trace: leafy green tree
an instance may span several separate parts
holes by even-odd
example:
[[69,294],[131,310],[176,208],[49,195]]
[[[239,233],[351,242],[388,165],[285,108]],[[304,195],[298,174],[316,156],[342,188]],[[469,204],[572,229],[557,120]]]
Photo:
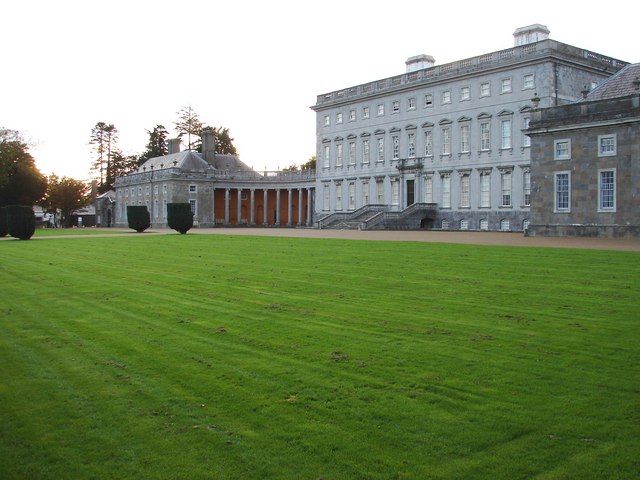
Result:
[[158,124],[151,131],[147,130],[149,138],[145,151],[141,154],[138,160],[138,164],[140,165],[151,158],[167,155],[168,151],[168,132],[163,125]]
[[55,215],[60,211],[61,217],[61,222],[63,226],[69,226],[70,218],[73,212],[85,206],[90,202],[88,185],[84,182],[67,177],[60,178],[53,174],[49,176],[47,190],[41,204],[47,213],[51,213]]
[[36,167],[34,159],[28,151],[28,146],[17,131],[0,128],[0,206],[7,205],[32,205],[38,202],[45,193],[47,183],[45,178]]
[[284,172],[296,172],[299,170],[297,165],[295,164],[293,164],[289,166],[282,169],[281,171]]
[[121,151],[118,149],[111,153],[111,160],[109,172],[103,187],[98,189],[99,193],[103,193],[114,187],[113,186],[116,178],[130,173],[137,169],[139,160],[137,156],[131,155],[127,156],[123,155]]
[[[234,139],[230,137],[229,129],[222,127],[214,127],[202,126],[201,133],[204,128],[210,128],[213,132],[214,136],[215,152],[218,154],[224,154],[237,155],[237,150],[233,143]],[[202,153],[202,142],[200,138],[193,143],[193,150]]]
[[311,156],[307,162],[301,165],[301,170],[315,170],[316,168],[316,156],[314,155],[312,156]]
[[176,129],[180,138],[187,134],[188,140],[188,148],[192,150],[193,143],[191,137],[200,135],[203,125],[199,118],[199,116],[190,105],[183,107],[177,112],[178,118],[176,122],[174,122]]

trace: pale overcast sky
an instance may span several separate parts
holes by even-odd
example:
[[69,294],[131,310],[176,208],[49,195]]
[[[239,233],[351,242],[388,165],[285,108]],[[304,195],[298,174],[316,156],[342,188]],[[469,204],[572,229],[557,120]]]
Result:
[[88,180],[91,154],[88,142],[91,129],[98,120],[115,124],[120,132],[120,146],[127,155],[141,152],[148,138],[145,130],[162,123],[172,132],[178,108],[191,103],[206,124],[229,127],[243,162],[262,170],[303,163],[315,152],[315,113],[309,109],[318,94],[402,73],[405,58],[422,52],[434,56],[438,64],[511,47],[514,28],[538,22],[548,26],[554,39],[630,62],[640,61],[636,32],[640,2],[607,2],[607,12],[592,8],[590,2],[539,1],[519,3],[487,0],[470,2],[385,1],[255,2],[240,0],[229,2],[197,1],[49,1],[23,0],[3,2],[1,13],[2,69],[0,73],[0,126],[21,131],[35,145],[32,151],[41,170]]

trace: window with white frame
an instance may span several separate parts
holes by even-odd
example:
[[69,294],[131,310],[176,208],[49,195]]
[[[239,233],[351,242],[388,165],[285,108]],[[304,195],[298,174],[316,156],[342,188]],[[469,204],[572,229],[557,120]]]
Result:
[[481,231],[487,231],[488,229],[488,220],[486,219],[481,219],[479,223],[479,227]]
[[154,185],[154,194],[158,194],[158,185]]
[[451,92],[448,90],[442,92],[442,104],[446,104],[451,103]]
[[460,230],[468,230],[469,228],[468,220],[464,219],[463,218],[460,222]]
[[352,122],[356,120],[356,111],[357,110],[353,109],[349,111],[349,121]]
[[379,116],[383,116],[384,114],[384,104],[378,104],[377,107],[377,115]]
[[370,148],[369,139],[364,139],[362,145],[362,163],[365,164],[369,164],[370,162]]
[[530,206],[531,190],[531,174],[528,169],[523,172],[523,206]]
[[368,106],[364,106],[366,107],[363,107],[363,117],[364,119],[368,119],[370,116],[370,110]]
[[354,165],[356,160],[356,145],[355,141],[353,141],[349,143],[349,163],[350,165]]
[[342,117],[342,113],[337,113],[336,116],[336,122],[337,124],[341,124],[343,119]]
[[158,219],[159,215],[158,201],[156,198],[154,201],[154,218]]
[[446,230],[450,228],[449,220],[445,219],[444,218],[441,222],[441,229]]
[[617,139],[615,134],[608,135],[598,135],[598,156],[601,157],[611,156],[615,156],[617,152]]
[[[523,147],[530,147],[531,145],[531,141],[530,137],[526,134],[523,134]],[[529,117],[525,117],[524,119],[523,117],[523,129],[528,129],[530,125],[530,119]]]
[[394,135],[393,137],[392,135],[392,144],[393,148],[392,153],[392,159],[396,161],[399,157],[399,137],[398,135]]
[[524,219],[526,220],[523,220],[522,227],[523,231],[526,231],[529,227],[530,221],[528,219]]
[[424,142],[425,140],[424,149],[424,155],[427,157],[431,157],[433,154],[433,138],[432,131],[427,129],[424,133]]
[[[147,196],[150,194],[150,186],[147,185],[145,188],[145,192]],[[191,187],[189,188],[190,192],[191,192]]]
[[561,213],[570,212],[570,172],[556,172],[554,176],[555,190],[555,205],[554,212]]
[[466,124],[460,125],[460,153],[469,153],[470,149],[469,137],[470,133],[470,125]]
[[197,215],[197,201],[194,199],[190,199],[189,201],[192,214],[195,216]]
[[380,179],[376,180],[376,200],[377,204],[384,204],[385,202],[384,182],[383,179]]
[[167,193],[167,186],[165,183],[163,186],[163,195],[166,195]]
[[486,208],[490,207],[490,172],[481,172],[480,177],[480,207]]
[[410,158],[414,158],[415,156],[415,133],[409,133],[408,136],[408,157]]
[[393,179],[391,182],[391,197],[392,195],[391,201],[392,205],[398,205],[399,203],[399,188],[400,184],[399,179]]
[[490,122],[481,122],[480,127],[481,135],[480,150],[485,151],[490,150],[491,143],[490,134]]
[[450,155],[451,151],[451,132],[450,127],[446,126],[441,128],[443,129],[441,131],[442,135],[442,155]]
[[528,74],[523,76],[523,89],[534,89],[535,85],[534,76],[533,74]]
[[469,100],[470,98],[470,87],[468,86],[462,86],[460,90],[460,101]]
[[571,158],[571,143],[570,139],[564,139],[560,140],[554,140],[554,160],[565,160]]
[[451,179],[449,174],[447,174],[442,176],[442,208],[451,208]]
[[512,187],[512,173],[509,171],[502,171],[501,174],[501,207],[511,207]]
[[510,149],[512,146],[512,123],[510,119],[506,119],[501,121],[501,149]]
[[385,157],[384,154],[384,138],[382,137],[377,139],[378,155],[378,162],[384,162]]
[[189,193],[197,193],[197,185],[189,185]]
[[501,219],[500,224],[500,230],[503,231],[509,231],[510,229],[510,221],[507,219]]
[[408,99],[408,107],[407,105],[408,110],[415,110],[416,108],[416,98],[414,97],[412,97]]
[[348,210],[354,210],[355,208],[355,183],[351,181],[348,185]]
[[511,84],[511,78],[505,78],[501,80],[501,93],[509,93],[512,91]]
[[322,165],[326,168],[329,168],[330,164],[330,147],[327,145],[325,145],[324,148],[324,165]]
[[433,105],[433,95],[431,94],[425,94],[424,99],[424,106],[425,108],[432,107]]
[[325,115],[324,118],[324,124],[325,126],[329,126],[330,124],[330,117],[329,115]]
[[338,210],[342,210],[342,198],[343,194],[342,189],[342,183],[336,183],[336,205],[335,209]]
[[138,196],[142,196],[142,188],[140,185],[138,188]]
[[369,203],[369,182],[367,181],[363,181],[362,184],[362,205],[368,205]]
[[323,210],[326,211],[330,210],[330,188],[328,184],[324,184],[323,187]]
[[616,212],[615,179],[615,169],[603,169],[598,172],[599,179],[598,186],[598,212]]
[[462,174],[460,177],[460,208],[466,208],[470,207],[470,174]]
[[429,176],[425,177],[425,202],[428,203],[433,203],[433,177],[429,175]]
[[488,82],[484,82],[486,83],[481,83],[480,88],[480,96],[483,97],[490,96],[490,83]]
[[392,113],[398,113],[400,110],[400,102],[396,100],[392,102]]
[[341,143],[336,145],[336,165],[337,167],[341,167],[343,163],[343,146]]

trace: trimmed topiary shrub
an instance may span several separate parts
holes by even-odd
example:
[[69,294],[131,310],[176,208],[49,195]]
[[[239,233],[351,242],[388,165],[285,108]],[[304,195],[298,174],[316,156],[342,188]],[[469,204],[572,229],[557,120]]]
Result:
[[0,207],[0,237],[5,237],[8,233],[8,227],[5,207]]
[[8,233],[13,237],[23,240],[27,240],[31,238],[35,231],[35,215],[31,206],[10,205],[5,207]]
[[170,228],[175,230],[182,234],[184,234],[193,227],[193,214],[191,210],[191,205],[188,203],[167,203],[167,223]]
[[147,207],[143,205],[144,206],[127,206],[127,211],[128,227],[140,233],[141,233],[150,227],[150,215]]

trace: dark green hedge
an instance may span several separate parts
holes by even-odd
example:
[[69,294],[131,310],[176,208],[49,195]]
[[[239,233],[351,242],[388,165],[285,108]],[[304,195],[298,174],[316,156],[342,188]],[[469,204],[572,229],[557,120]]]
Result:
[[150,227],[150,215],[147,207],[143,205],[144,206],[127,206],[127,213],[128,225],[130,229],[136,230],[139,234]]
[[5,207],[0,207],[0,237],[5,237],[8,233],[8,227]]
[[10,236],[23,240],[27,240],[31,238],[35,231],[35,215],[31,206],[10,205],[5,207],[8,230]]
[[193,214],[189,203],[167,203],[167,223],[170,228],[175,230],[182,234],[184,234],[193,227]]

